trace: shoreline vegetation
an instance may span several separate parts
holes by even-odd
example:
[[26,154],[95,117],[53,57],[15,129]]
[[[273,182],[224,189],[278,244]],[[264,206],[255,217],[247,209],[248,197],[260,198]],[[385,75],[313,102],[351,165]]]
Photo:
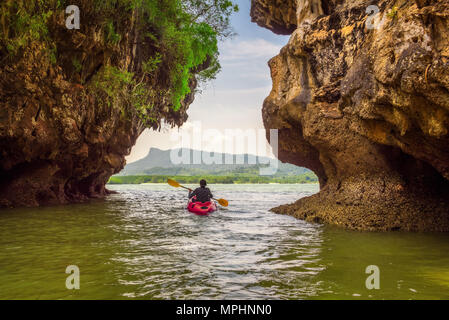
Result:
[[184,184],[196,184],[202,179],[206,179],[209,184],[268,184],[272,183],[279,184],[309,184],[318,183],[318,178],[312,173],[311,172],[300,175],[280,177],[272,176],[241,176],[237,175],[223,176],[180,176],[158,175],[146,175],[124,176],[114,176],[109,179],[108,184],[133,184],[156,183],[167,183],[167,179],[173,179]]

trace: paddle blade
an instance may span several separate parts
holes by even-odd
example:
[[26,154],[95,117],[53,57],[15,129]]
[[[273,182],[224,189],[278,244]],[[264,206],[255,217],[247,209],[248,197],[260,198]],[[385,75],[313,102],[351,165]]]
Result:
[[228,207],[229,204],[227,200],[225,199],[218,199],[218,203],[222,206],[224,207]]
[[177,181],[170,179],[167,180],[167,181],[169,185],[173,187],[178,188],[180,187],[180,185]]

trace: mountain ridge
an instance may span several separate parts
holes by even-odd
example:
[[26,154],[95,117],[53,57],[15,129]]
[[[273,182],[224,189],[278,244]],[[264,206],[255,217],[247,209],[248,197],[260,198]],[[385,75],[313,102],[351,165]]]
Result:
[[[215,152],[203,151],[186,148],[179,148],[164,150],[157,148],[151,148],[146,157],[126,165],[124,169],[117,176],[138,175],[220,175],[227,175],[231,174],[240,175],[244,174],[251,175],[259,175],[259,169],[268,167],[271,165],[278,165],[278,169],[274,176],[285,176],[300,175],[309,172],[311,170],[290,164],[286,164],[274,158],[266,157],[261,157],[250,154],[235,154]],[[174,150],[179,158],[175,159],[170,158]],[[210,158],[205,163],[205,155]],[[185,159],[180,159],[183,154]],[[179,162],[185,160],[178,164],[173,162]],[[202,160],[200,164],[198,160]],[[230,164],[232,158],[232,164]]]

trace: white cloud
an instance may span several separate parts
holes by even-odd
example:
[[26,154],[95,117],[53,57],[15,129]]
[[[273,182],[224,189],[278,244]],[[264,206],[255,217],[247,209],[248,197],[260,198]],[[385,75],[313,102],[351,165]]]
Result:
[[249,94],[261,94],[265,96],[267,96],[270,92],[272,87],[270,86],[266,86],[268,87],[247,88],[239,89],[235,89],[215,90],[216,94],[231,95],[244,95],[242,96]]
[[280,53],[281,46],[276,44],[275,44],[263,39],[255,39],[253,40],[247,40],[239,41],[231,40],[225,41],[222,45],[220,49],[220,60],[224,62],[224,63],[237,60],[246,60],[260,58],[268,59]]

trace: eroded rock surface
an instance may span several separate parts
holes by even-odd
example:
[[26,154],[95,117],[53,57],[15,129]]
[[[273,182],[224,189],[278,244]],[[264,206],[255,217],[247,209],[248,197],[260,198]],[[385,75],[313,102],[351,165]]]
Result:
[[[129,154],[138,137],[148,124],[144,124],[133,107],[124,103],[110,104],[91,90],[92,81],[106,63],[131,72],[138,70],[144,58],[148,57],[159,44],[154,39],[144,44],[137,43],[136,19],[130,19],[121,25],[125,28],[119,31],[122,37],[118,46],[107,43],[104,38],[104,23],[100,24],[89,11],[90,1],[83,1],[83,22],[80,30],[68,30],[65,26],[64,10],[52,16],[49,23],[52,40],[57,47],[57,60],[53,62],[47,41],[32,41],[14,57],[5,50],[0,51],[0,207],[33,206],[57,204],[81,201],[91,198],[103,197],[110,192],[104,187],[110,176],[120,171],[125,166],[125,156]],[[168,90],[167,76],[162,65],[160,74],[147,81],[152,89],[154,122],[151,126],[156,130],[163,119],[167,124],[180,125],[187,120],[186,110],[193,99],[193,94],[188,95],[178,111],[173,110]],[[196,87],[196,79],[191,79],[191,88]],[[126,90],[123,86],[115,90]],[[78,70],[75,61],[80,64]]]
[[[263,117],[266,129],[279,129],[279,160],[310,168],[319,176],[321,187],[319,194],[273,209],[277,213],[288,214],[310,221],[323,222],[360,230],[415,230],[449,231],[449,0],[408,1],[318,0],[283,1],[282,7],[274,0],[252,0],[252,19],[272,30],[290,30],[292,25],[297,24],[288,43],[269,63],[273,80],[273,88],[263,107]],[[296,23],[292,22],[290,14],[283,15],[278,11],[285,7],[296,8]],[[368,7],[375,4],[380,12],[376,19]]]

